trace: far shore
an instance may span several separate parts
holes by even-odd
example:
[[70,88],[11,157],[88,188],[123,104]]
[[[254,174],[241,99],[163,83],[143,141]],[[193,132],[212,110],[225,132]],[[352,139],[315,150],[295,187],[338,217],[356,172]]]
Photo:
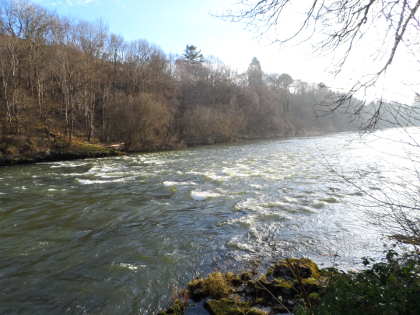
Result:
[[107,144],[97,143],[93,144],[81,141],[77,141],[64,145],[46,145],[40,147],[38,144],[41,140],[32,138],[17,138],[9,137],[7,143],[1,145],[5,146],[3,155],[0,149],[0,167],[5,166],[32,164],[44,162],[52,162],[67,161],[90,158],[101,158],[119,156],[130,154],[147,153],[168,151],[203,146],[230,144],[239,144],[246,143],[250,141],[271,140],[278,140],[302,137],[312,137],[325,135],[331,133],[316,131],[304,131],[294,135],[275,134],[263,136],[252,136],[240,137],[226,141],[221,141],[217,139],[202,139],[199,141],[192,141],[187,144],[181,144],[170,147],[166,147],[154,149],[130,150],[125,150],[124,143],[112,144]]

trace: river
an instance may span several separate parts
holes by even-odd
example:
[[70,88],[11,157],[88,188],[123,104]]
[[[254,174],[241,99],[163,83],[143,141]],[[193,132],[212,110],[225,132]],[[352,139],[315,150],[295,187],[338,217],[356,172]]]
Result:
[[[176,151],[133,155],[113,158],[95,159],[6,167],[0,169],[0,314],[152,314],[159,308],[166,305],[177,288],[181,287],[194,277],[216,270],[241,269],[258,263],[262,266],[277,258],[306,256],[313,259],[322,266],[336,264],[343,268],[357,267],[362,256],[380,257],[382,250],[384,227],[374,224],[367,208],[369,196],[398,195],[403,186],[392,186],[402,179],[407,185],[413,180],[412,168],[403,155],[407,152],[401,141],[388,142],[399,130],[385,130],[361,137],[356,133],[345,133],[316,137],[251,142],[242,144],[209,146]],[[411,128],[411,133],[419,131]]]

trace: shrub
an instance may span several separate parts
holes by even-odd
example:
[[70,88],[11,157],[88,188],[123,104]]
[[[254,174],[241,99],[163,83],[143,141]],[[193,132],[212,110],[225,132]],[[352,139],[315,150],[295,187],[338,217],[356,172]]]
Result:
[[330,283],[323,295],[319,304],[312,310],[306,310],[306,313],[325,314],[413,314],[420,314],[420,259],[417,253],[409,254],[399,257],[397,253],[393,251],[389,251],[385,262],[376,263],[370,266],[371,262],[367,259],[364,259],[364,264],[371,267],[361,272],[355,273],[333,273]]

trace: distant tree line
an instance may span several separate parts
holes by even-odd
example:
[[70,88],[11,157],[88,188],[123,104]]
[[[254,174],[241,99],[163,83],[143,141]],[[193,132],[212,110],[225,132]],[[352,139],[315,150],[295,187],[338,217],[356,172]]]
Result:
[[[199,49],[192,45],[187,45],[181,57],[169,57],[157,47],[143,40],[127,42],[120,36],[110,33],[102,21],[93,24],[82,21],[74,21],[56,15],[35,4],[23,1],[1,0],[0,5],[0,136],[38,136],[52,142],[57,135],[70,142],[77,138],[92,142],[99,141],[105,143],[124,142],[127,150],[151,150],[186,145],[215,143],[241,138],[302,135],[308,132],[324,132],[353,129],[358,127],[348,119],[344,110],[326,114],[321,110],[323,105],[341,96],[323,84],[312,85],[292,78],[289,74],[265,74],[257,58],[253,58],[246,73],[237,74],[215,58],[205,58]],[[359,101],[353,99],[353,107],[357,107]]]

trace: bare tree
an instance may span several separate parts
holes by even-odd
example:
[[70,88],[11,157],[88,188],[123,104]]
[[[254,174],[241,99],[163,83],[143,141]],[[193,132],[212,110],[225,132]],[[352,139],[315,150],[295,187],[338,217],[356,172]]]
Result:
[[[298,39],[315,40],[317,49],[336,52],[339,56],[338,71],[340,71],[357,51],[365,39],[370,39],[373,31],[378,38],[379,46],[362,46],[373,54],[377,61],[375,71],[367,77],[358,79],[346,94],[338,94],[334,101],[328,102],[332,111],[342,110],[345,104],[353,115],[363,114],[367,118],[364,125],[366,129],[373,130],[379,125],[402,127],[419,123],[418,108],[395,102],[390,104],[381,99],[367,106],[367,101],[350,107],[355,94],[361,90],[374,86],[400,57],[399,52],[403,50],[411,55],[415,63],[420,64],[420,54],[418,47],[420,40],[420,0],[314,0],[310,1],[284,0],[242,0],[240,10],[228,13],[224,17],[232,20],[259,26],[262,36],[271,31],[280,35],[273,41],[283,43]],[[377,207],[388,209],[379,216],[382,222],[397,228],[401,233],[400,238],[420,243],[419,194],[418,184],[405,182],[407,189],[399,195],[400,199],[396,200],[386,195],[379,197],[373,195],[371,199]],[[410,147],[420,148],[415,136],[407,133]],[[309,90],[305,83],[298,85],[298,95],[304,95]],[[287,23],[290,14],[299,19],[297,24]],[[407,158],[416,165],[418,160],[409,155]],[[414,179],[420,180],[419,173],[416,169]],[[351,178],[346,178],[349,184],[353,184]],[[284,34],[285,29],[290,32]],[[324,84],[320,90],[325,89]]]
[[37,138],[45,146],[65,146],[81,140],[111,142],[125,142],[132,150],[170,147],[174,144],[212,143],[240,138],[254,138],[298,135],[307,132],[318,132],[344,129],[344,125],[329,123],[316,117],[308,104],[324,94],[331,94],[328,88],[309,87],[305,82],[296,83],[296,94],[291,86],[293,79],[288,75],[265,75],[256,57],[247,73],[237,74],[219,61],[208,57],[204,61],[199,50],[189,45],[188,54],[171,60],[157,47],[143,40],[125,42],[123,38],[108,33],[107,28],[101,21],[93,24],[63,18],[23,0],[0,0],[0,125],[2,136],[13,138]]
[[303,4],[295,0],[243,0],[242,4],[246,7],[239,12],[226,15],[234,20],[261,24],[265,25],[268,29],[277,27],[283,22],[284,14],[289,13],[288,8],[294,6],[304,10],[305,14],[301,16],[301,20],[297,27],[290,32],[289,36],[277,39],[278,42],[285,42],[293,39],[304,33],[308,29],[314,32],[323,33],[323,38],[319,47],[336,49],[343,46],[346,50],[342,57],[342,64],[344,64],[348,56],[352,51],[357,41],[361,40],[373,25],[377,24],[381,27],[385,27],[382,32],[383,39],[391,42],[385,61],[377,71],[377,75],[382,74],[391,65],[400,46],[414,41],[413,36],[419,37],[417,33],[420,27],[419,20],[419,14],[420,0],[404,0],[400,1],[386,0],[327,0],[323,1],[315,0],[309,1]]
[[[292,0],[241,0],[239,10],[229,12],[222,17],[259,27],[260,35],[267,35],[274,32],[274,42],[283,43],[295,40],[313,40],[317,49],[325,51],[335,51],[339,58],[337,66],[337,72],[341,71],[350,57],[361,51],[367,51],[376,61],[376,68],[364,76],[359,78],[349,90],[346,96],[338,98],[333,110],[348,103],[354,95],[376,84],[394,62],[400,50],[411,55],[413,60],[420,61],[420,54],[417,47],[420,41],[420,0],[323,0],[302,1]],[[290,15],[296,21],[290,22]]]

